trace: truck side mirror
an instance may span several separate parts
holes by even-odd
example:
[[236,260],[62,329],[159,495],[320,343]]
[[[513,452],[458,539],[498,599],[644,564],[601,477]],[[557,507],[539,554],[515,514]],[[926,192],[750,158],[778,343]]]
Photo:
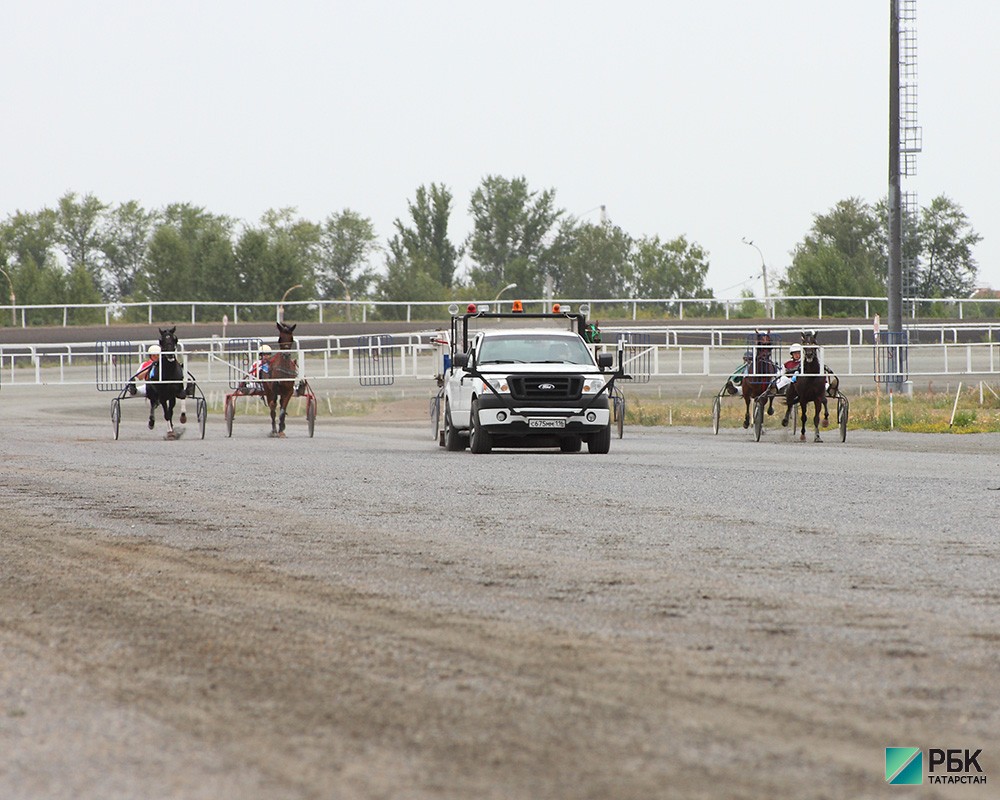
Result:
[[597,354],[597,364],[600,370],[603,371],[613,367],[614,361],[614,356],[612,353],[602,352]]
[[464,369],[468,366],[469,360],[469,353],[456,354],[453,359],[453,365],[458,368]]

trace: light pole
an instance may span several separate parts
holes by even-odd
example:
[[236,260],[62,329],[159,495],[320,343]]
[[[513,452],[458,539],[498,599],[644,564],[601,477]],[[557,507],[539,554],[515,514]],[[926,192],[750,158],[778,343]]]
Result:
[[0,266],[0,270],[6,278],[9,284],[12,320],[12,324],[15,328],[17,326],[16,313],[16,299],[12,280],[8,272]]
[[496,303],[504,292],[517,287],[517,283],[510,283],[498,292],[493,302]]
[[753,241],[743,237],[742,242],[754,248],[758,253],[761,260],[763,284],[765,303],[765,312],[769,319],[774,315],[770,300],[768,284],[766,263],[761,250]]
[[298,288],[302,288],[302,284],[297,284],[288,288],[285,292],[279,303],[277,310],[277,322],[283,323],[284,315],[284,308],[283,304],[292,291]]

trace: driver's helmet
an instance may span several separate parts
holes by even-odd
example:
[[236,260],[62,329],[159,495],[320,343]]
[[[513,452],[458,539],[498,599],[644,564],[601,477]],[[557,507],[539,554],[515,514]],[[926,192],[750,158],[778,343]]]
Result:
[[802,349],[801,344],[792,344],[789,349],[789,353],[792,357],[797,354],[801,355]]
[[149,347],[147,352],[150,357],[158,357],[161,353],[161,347],[157,344],[151,344]]
[[266,357],[268,354],[272,352],[272,348],[268,344],[263,344],[260,348],[259,353],[259,357],[262,358]]

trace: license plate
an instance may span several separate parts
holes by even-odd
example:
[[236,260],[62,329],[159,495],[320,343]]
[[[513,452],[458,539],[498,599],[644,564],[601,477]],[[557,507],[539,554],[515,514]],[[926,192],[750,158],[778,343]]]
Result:
[[566,422],[564,419],[556,418],[530,418],[528,422],[529,428],[565,428]]

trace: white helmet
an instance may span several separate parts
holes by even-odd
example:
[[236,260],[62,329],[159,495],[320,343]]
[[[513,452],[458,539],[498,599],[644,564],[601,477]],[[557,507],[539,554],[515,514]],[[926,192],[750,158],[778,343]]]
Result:
[[789,347],[789,353],[792,354],[797,353],[795,352],[801,353],[802,349],[800,344],[794,343]]
[[157,344],[151,344],[148,349],[148,355],[153,356],[159,356],[161,353],[161,347]]
[[268,353],[272,351],[272,348],[267,344],[262,344],[260,348],[260,353]]

